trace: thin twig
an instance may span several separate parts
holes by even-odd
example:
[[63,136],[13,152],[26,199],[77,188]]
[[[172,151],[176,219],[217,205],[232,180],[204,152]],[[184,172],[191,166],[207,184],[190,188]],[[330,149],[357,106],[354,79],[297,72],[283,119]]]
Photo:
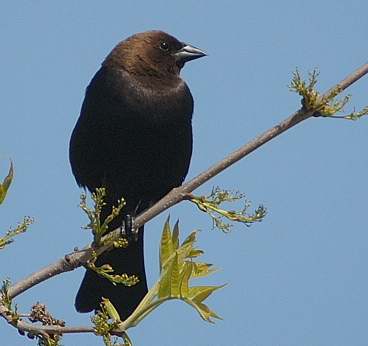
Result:
[[93,327],[87,327],[83,326],[75,327],[48,326],[43,326],[25,322],[21,320],[13,321],[11,316],[8,310],[4,306],[0,305],[0,315],[10,324],[17,328],[17,329],[35,334],[56,334],[79,333],[90,333],[88,332],[95,333]]

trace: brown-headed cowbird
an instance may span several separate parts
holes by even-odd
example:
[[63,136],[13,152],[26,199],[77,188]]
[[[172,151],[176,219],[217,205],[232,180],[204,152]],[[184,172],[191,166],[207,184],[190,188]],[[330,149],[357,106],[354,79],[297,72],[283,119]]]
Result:
[[[150,31],[134,35],[119,43],[107,57],[87,88],[79,119],[73,131],[70,142],[70,159],[72,170],[78,184],[93,192],[97,187],[106,187],[106,205],[102,211],[102,220],[111,212],[111,208],[122,197],[127,201],[121,215],[110,224],[110,231],[121,226],[124,217],[129,214],[134,216],[147,208],[166,194],[173,188],[181,185],[188,171],[192,150],[192,126],[193,98],[187,85],[180,77],[180,71],[186,62],[205,56],[204,52],[161,31]],[[127,248],[113,250],[100,256],[95,265],[111,264],[116,274],[126,273],[139,276],[139,283],[131,287],[113,284],[90,270],[87,270],[76,298],[75,305],[78,312],[87,312],[98,309],[102,297],[109,298],[117,309],[122,319],[127,318],[134,310],[147,292],[143,247],[143,226],[135,241],[130,241]]]

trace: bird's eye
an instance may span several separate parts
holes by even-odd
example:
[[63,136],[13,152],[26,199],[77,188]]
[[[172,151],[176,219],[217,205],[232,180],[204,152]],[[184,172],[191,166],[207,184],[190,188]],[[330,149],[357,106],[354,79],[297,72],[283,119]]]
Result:
[[160,43],[160,49],[164,51],[168,51],[169,50],[169,46],[167,42],[163,41]]

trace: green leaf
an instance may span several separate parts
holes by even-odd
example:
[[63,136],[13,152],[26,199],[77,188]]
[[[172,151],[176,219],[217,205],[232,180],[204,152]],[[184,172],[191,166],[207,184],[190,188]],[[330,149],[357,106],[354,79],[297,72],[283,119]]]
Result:
[[189,255],[192,250],[193,246],[193,244],[189,243],[185,244],[187,245],[181,246],[179,247],[177,251],[179,264],[181,264],[182,265],[185,260],[190,258]]
[[180,293],[181,297],[185,298],[188,296],[189,292],[189,281],[191,277],[193,270],[193,263],[191,262],[185,262],[184,265],[184,267],[181,272],[180,279]]
[[196,241],[197,236],[197,232],[195,231],[194,231],[186,238],[182,244],[178,249],[177,252],[179,256],[179,265],[181,265],[185,260],[191,258],[190,253],[195,250],[193,250],[194,245]]
[[173,252],[173,248],[171,230],[169,222],[169,217],[168,217],[164,225],[164,226],[161,238],[160,251],[160,273],[164,268],[166,264],[166,263],[172,254]]
[[217,271],[217,269],[211,264],[198,262],[194,262],[193,265],[193,272],[192,276],[195,278],[201,277],[205,277]]
[[191,250],[188,256],[188,257],[193,258],[195,258],[200,256],[205,252],[202,250],[198,249],[195,249]]
[[5,198],[14,176],[14,171],[12,162],[11,162],[8,174],[4,179],[2,183],[0,183],[0,204],[2,204]]
[[223,319],[221,317],[217,315],[214,311],[210,310],[208,306],[202,303],[196,303],[192,301],[190,301],[189,304],[193,306],[198,312],[202,318],[203,319],[211,323],[215,323],[214,322],[211,318]]
[[170,279],[171,287],[171,297],[177,298],[180,297],[180,292],[179,287],[180,281],[179,268],[178,259],[178,255],[176,254],[173,260],[172,270],[171,275],[171,281]]
[[178,256],[177,252],[174,257],[167,264],[167,268],[164,272],[162,277],[160,280],[159,285],[158,296],[160,299],[169,297],[173,297],[179,296],[179,273]]
[[197,231],[193,231],[184,241],[181,246],[182,248],[184,245],[191,244],[193,245],[196,242],[197,238]]
[[198,304],[202,302],[206,299],[215,291],[219,289],[224,287],[226,285],[222,285],[220,286],[197,286],[189,288],[188,298]]
[[175,224],[173,229],[172,238],[173,249],[176,250],[178,249],[179,245],[179,219]]

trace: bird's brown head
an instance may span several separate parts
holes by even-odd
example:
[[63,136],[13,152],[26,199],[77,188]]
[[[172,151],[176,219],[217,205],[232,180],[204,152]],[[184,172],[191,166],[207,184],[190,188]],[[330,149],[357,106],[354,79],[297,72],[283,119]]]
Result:
[[128,72],[138,76],[155,76],[159,78],[166,77],[178,76],[182,67],[187,62],[207,55],[201,50],[188,44],[181,42],[174,37],[162,31],[149,31],[136,34],[119,43],[107,57],[103,63],[104,66],[109,66],[117,68],[122,68]]

